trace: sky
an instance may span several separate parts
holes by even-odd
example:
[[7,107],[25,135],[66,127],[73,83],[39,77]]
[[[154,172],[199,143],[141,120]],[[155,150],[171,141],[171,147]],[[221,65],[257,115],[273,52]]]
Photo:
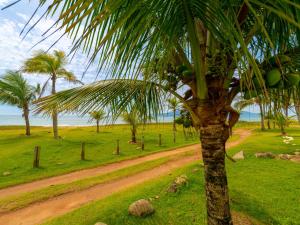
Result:
[[[0,10],[0,78],[8,70],[17,70],[21,67],[24,60],[32,56],[35,51],[42,50],[47,50],[57,39],[60,35],[60,32],[33,48],[34,44],[41,40],[42,36],[41,35],[55,22],[55,17],[42,20],[38,24],[27,36],[24,40],[22,40],[23,36],[20,36],[20,33],[25,24],[33,13],[38,4],[38,0],[22,0],[22,1],[11,7],[4,10]],[[80,80],[85,69],[87,64],[87,56],[79,51],[67,66],[67,69],[72,71]],[[34,74],[23,74],[29,83],[34,85],[38,83],[42,84],[47,80],[47,76]],[[66,52],[67,54],[72,44],[71,40],[64,36],[52,49],[53,50],[58,49]],[[96,66],[92,65],[81,81],[88,83],[95,81],[97,72]],[[0,114],[12,114],[19,113],[19,110],[14,107],[8,106],[0,105]],[[57,81],[57,90],[62,90],[72,88],[75,86],[61,79]],[[0,8],[2,8],[16,0],[0,0]],[[42,9],[39,14],[35,16],[31,23],[32,24],[37,20],[43,11]],[[103,78],[105,74],[100,74],[99,79]]]

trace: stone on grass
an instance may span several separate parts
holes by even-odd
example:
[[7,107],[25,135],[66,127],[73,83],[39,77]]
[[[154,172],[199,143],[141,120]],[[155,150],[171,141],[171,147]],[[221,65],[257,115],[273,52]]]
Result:
[[168,186],[167,192],[170,193],[176,193],[178,189],[177,186],[178,185],[174,182],[173,181],[169,187]]
[[179,186],[186,185],[188,181],[188,177],[184,174],[182,175],[181,175],[177,177],[176,178],[174,182],[175,184]]
[[300,155],[294,155],[290,160],[290,161],[298,163],[300,163]]
[[244,160],[245,158],[244,153],[245,152],[241,151],[237,153],[232,157],[234,160]]
[[259,152],[255,153],[256,158],[275,158],[275,155],[271,152]]
[[97,225],[108,225],[102,222],[98,222],[94,224]]
[[167,192],[172,193],[173,193],[177,192],[178,188],[180,188],[182,186],[187,184],[188,182],[188,177],[184,174],[182,175],[181,175],[175,178],[175,179],[170,185],[167,190]]
[[141,199],[137,201],[132,203],[129,207],[128,210],[129,214],[135,216],[140,217],[144,217],[151,214],[155,211],[153,206],[152,205],[149,201],[144,199]]
[[11,172],[7,171],[5,171],[4,173],[3,171],[3,176],[7,176],[11,175]]
[[295,155],[300,155],[300,152],[298,151],[294,152]]
[[292,155],[286,154],[280,154],[277,156],[281,159],[286,160],[290,160],[292,157]]
[[191,171],[193,172],[194,172],[194,173],[199,171],[201,169],[197,168],[195,168]]

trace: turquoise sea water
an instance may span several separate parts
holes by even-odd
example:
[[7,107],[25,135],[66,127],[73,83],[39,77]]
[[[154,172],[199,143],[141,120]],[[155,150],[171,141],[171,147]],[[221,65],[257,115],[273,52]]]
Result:
[[[88,126],[93,125],[95,124],[89,120],[91,119],[87,116],[82,117],[75,115],[59,115],[59,125],[62,126]],[[25,125],[24,118],[19,114],[14,114],[8,115],[4,114],[0,114],[0,125]],[[32,126],[51,126],[52,123],[51,118],[38,115],[31,115],[30,118],[30,122]],[[255,113],[246,112],[242,112],[240,118],[240,120],[247,121],[258,121],[260,117],[259,118],[259,114]],[[171,114],[166,114],[165,116],[160,118],[159,121],[162,122],[171,122],[172,118]],[[114,123],[121,124],[124,122],[120,119],[119,119]]]

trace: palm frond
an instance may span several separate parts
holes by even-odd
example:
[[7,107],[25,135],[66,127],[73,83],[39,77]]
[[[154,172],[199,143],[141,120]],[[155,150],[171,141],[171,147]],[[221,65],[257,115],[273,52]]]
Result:
[[28,84],[28,83],[19,72],[13,71],[7,71],[4,75],[0,80],[0,102],[12,105],[16,105],[18,107],[22,108],[25,104],[29,104],[35,97],[35,87],[32,86]]
[[36,112],[45,112],[50,114],[53,108],[56,107],[60,111],[67,111],[65,112],[75,111],[84,114],[93,111],[97,111],[104,108],[108,108],[109,113],[115,119],[122,113],[127,110],[134,108],[140,112],[143,117],[152,117],[157,118],[160,112],[162,112],[163,108],[164,93],[165,91],[161,85],[154,82],[150,82],[141,80],[121,79],[116,80],[108,80],[96,82],[88,85],[83,86],[60,92],[54,95],[42,98],[36,102]]

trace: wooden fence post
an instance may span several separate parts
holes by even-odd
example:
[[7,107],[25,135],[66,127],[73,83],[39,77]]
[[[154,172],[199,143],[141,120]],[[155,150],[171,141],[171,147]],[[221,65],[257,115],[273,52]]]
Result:
[[144,150],[144,136],[142,136],[141,145],[141,150]]
[[173,143],[176,143],[176,131],[173,131]]
[[120,153],[119,138],[117,141],[117,145],[116,154],[119,155]]
[[40,146],[35,146],[34,151],[34,155],[33,168],[37,168],[39,167],[40,155],[40,148],[41,150]]
[[158,146],[161,146],[162,144],[162,138],[161,140],[162,135],[160,133],[159,136],[159,141]]
[[81,147],[81,160],[85,160],[85,142],[82,142]]

